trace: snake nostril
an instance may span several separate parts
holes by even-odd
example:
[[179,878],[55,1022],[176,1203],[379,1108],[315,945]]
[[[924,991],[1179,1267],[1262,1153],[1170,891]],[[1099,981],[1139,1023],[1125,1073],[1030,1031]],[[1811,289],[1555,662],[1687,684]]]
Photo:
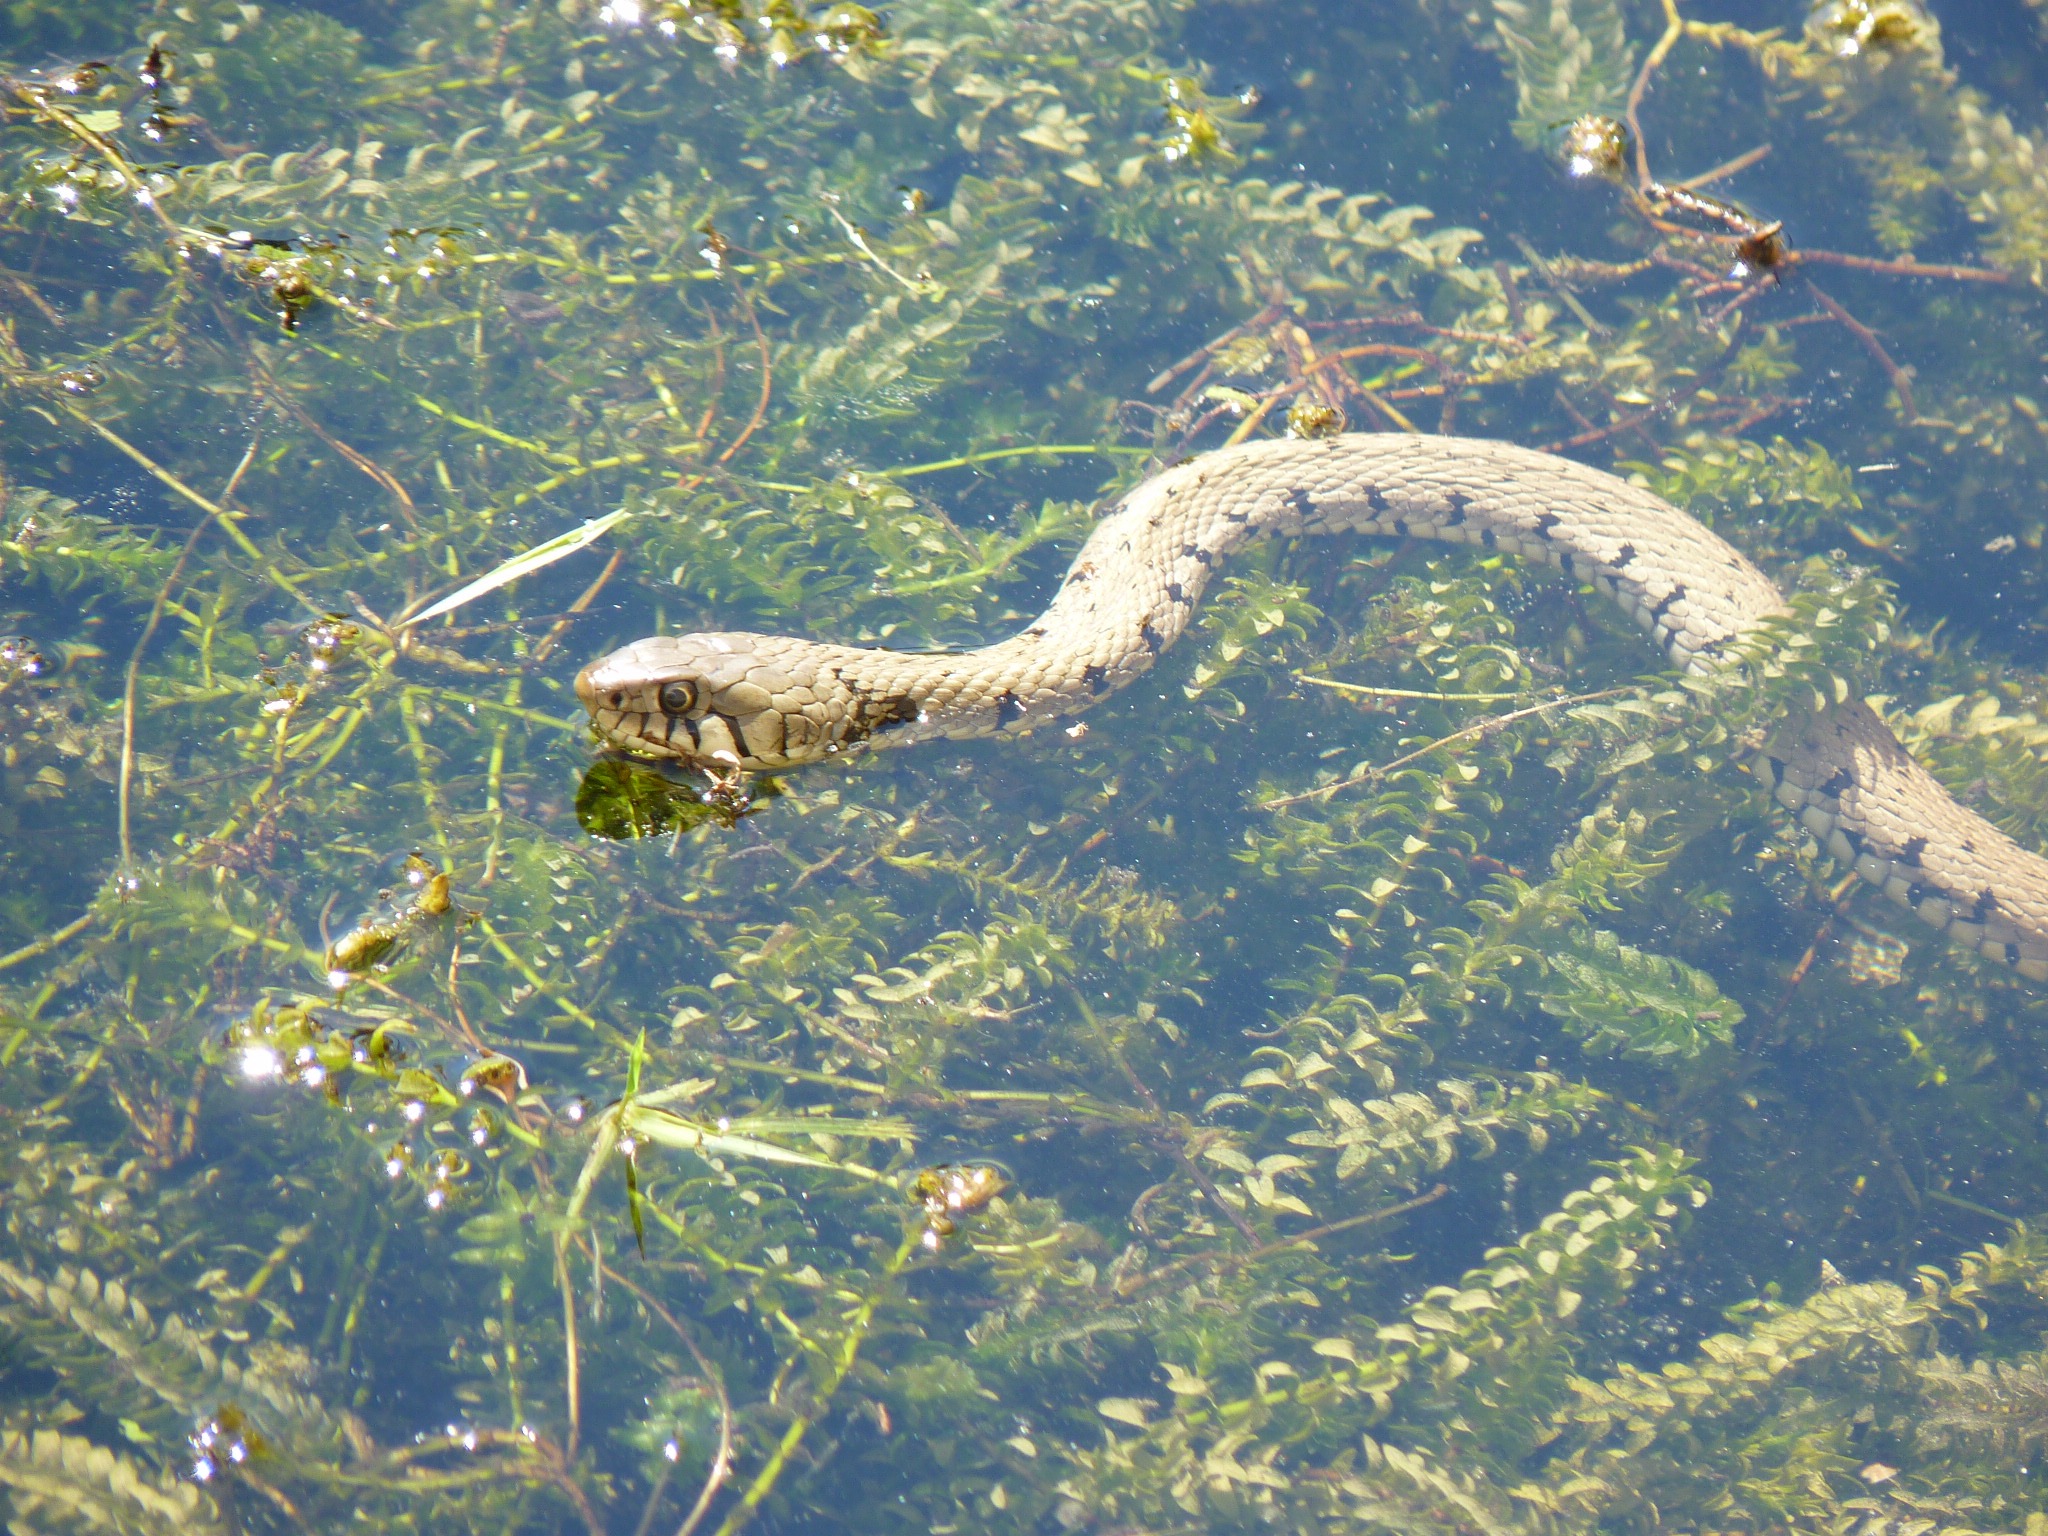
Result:
[[609,703],[613,709],[622,709],[625,702],[625,693],[615,691],[609,695]]

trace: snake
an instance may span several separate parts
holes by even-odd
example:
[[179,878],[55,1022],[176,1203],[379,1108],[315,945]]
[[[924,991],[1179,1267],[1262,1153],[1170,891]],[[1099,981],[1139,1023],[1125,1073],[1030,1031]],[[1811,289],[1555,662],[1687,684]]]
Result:
[[[582,669],[574,688],[605,746],[722,775],[793,768],[860,748],[1021,734],[1084,710],[1146,673],[1184,632],[1207,585],[1231,554],[1250,539],[1348,533],[1471,545],[1554,567],[1612,600],[1649,632],[1675,669],[1703,675],[1726,663],[1733,643],[1788,609],[1779,588],[1734,546],[1648,489],[1580,462],[1504,442],[1433,435],[1351,433],[1245,441],[1185,460],[1136,484],[1096,524],[1043,613],[1019,634],[979,649],[931,653],[855,647],[753,632],[701,632],[640,638]],[[1837,860],[1962,947],[2048,982],[2048,862],[1957,801],[1912,757],[1867,702],[1853,698],[1786,726],[1762,747],[1743,750],[1766,790]]]

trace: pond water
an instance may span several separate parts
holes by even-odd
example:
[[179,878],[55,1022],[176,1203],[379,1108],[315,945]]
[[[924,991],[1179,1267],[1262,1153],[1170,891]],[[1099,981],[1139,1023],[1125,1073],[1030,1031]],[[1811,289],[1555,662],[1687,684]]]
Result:
[[[1944,945],[1763,796],[1737,762],[1778,723],[1860,692],[1958,800],[2033,848],[2048,847],[2048,417],[2048,7],[2035,0],[1218,0],[600,0],[362,0],[334,5],[13,0],[0,13],[0,1392],[0,1500],[14,1531],[505,1532],[2048,1530],[2046,986]],[[1634,479],[1711,525],[1794,595],[1746,686],[1686,686],[1597,591],[1494,551],[1388,539],[1270,541],[1235,554],[1155,669],[1064,728],[723,779],[602,754],[571,687],[578,668],[636,637],[703,627],[933,651],[982,645],[1030,622],[1100,511],[1165,464],[1239,440],[1348,430],[1510,439]]]

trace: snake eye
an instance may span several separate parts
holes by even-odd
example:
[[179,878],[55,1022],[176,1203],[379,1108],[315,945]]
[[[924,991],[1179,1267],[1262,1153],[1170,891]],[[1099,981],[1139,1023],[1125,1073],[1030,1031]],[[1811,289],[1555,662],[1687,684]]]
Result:
[[659,702],[664,712],[672,716],[686,715],[696,704],[697,692],[695,685],[688,681],[677,680],[667,683],[660,689]]

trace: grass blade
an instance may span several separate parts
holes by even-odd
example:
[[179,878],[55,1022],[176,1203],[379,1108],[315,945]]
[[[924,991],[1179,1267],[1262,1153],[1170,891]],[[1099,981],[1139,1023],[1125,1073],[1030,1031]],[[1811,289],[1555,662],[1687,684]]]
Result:
[[624,508],[584,523],[578,528],[557,536],[518,554],[420,612],[400,621],[400,627],[413,626],[447,614],[471,601],[536,572],[587,547],[632,514]]

